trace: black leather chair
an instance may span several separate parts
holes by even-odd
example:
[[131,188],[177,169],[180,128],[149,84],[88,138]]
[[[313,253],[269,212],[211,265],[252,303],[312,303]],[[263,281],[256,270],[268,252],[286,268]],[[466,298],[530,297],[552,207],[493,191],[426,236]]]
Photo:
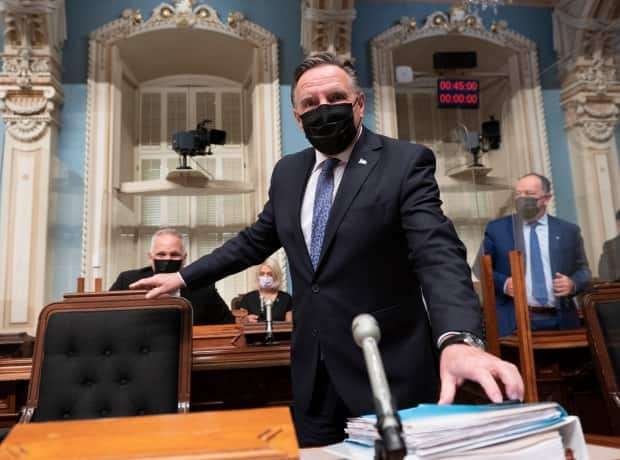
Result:
[[174,297],[146,300],[143,292],[119,292],[68,295],[63,302],[47,305],[40,314],[35,344],[31,377],[26,405],[20,422],[85,419],[182,412],[187,412],[189,407],[192,343],[192,308],[185,299]]
[[606,285],[595,286],[590,293],[585,295],[583,301],[584,317],[588,333],[588,337],[598,378],[604,395],[611,428],[615,436],[620,435],[620,304],[620,283],[611,283]]

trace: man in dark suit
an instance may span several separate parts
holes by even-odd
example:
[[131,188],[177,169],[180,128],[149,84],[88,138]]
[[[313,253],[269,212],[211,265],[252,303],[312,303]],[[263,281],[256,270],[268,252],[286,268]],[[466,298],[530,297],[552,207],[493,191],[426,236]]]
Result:
[[522,398],[523,383],[515,367],[479,349],[481,329],[480,307],[472,286],[470,272],[465,260],[465,250],[449,220],[441,213],[438,187],[434,177],[435,161],[432,152],[425,147],[376,135],[361,125],[366,100],[351,64],[326,53],[310,56],[296,69],[292,94],[295,118],[313,147],[283,158],[274,166],[268,200],[257,221],[211,254],[182,269],[179,274],[159,275],[131,287],[151,289],[148,298],[197,282],[210,282],[258,263],[283,246],[287,253],[293,285],[293,328],[291,362],[295,422],[300,446],[320,445],[343,440],[346,417],[373,412],[373,400],[362,353],[351,336],[352,318],[361,313],[371,313],[378,321],[383,336],[379,345],[392,391],[400,408],[436,400],[438,383],[441,378],[440,403],[451,403],[457,386],[467,379],[479,381],[493,401],[502,401],[502,394],[493,377],[503,380],[509,398]]
[[545,177],[531,172],[519,179],[515,191],[516,214],[491,221],[486,228],[482,251],[492,257],[493,273],[496,296],[499,336],[511,335],[516,327],[513,298],[514,294],[508,253],[515,249],[523,250],[525,257],[526,287],[532,330],[549,329],[568,329],[578,327],[579,321],[572,297],[586,288],[592,279],[585,254],[583,240],[578,226],[547,214],[547,206],[552,196],[550,181]]
[[[184,264],[186,257],[186,252],[184,248],[182,235],[173,229],[161,229],[154,234],[151,241],[151,248],[148,256],[152,265],[138,269],[125,271],[119,274],[116,280],[110,288],[110,291],[119,290],[127,290],[131,284],[139,280],[150,277],[157,273],[170,273],[177,272]],[[193,325],[233,323],[234,318],[230,310],[217,291],[213,283],[206,284],[201,283],[192,288],[182,287],[179,294],[191,302],[193,309]]]
[[611,239],[604,242],[603,249],[598,266],[600,281],[616,281],[620,280],[620,209],[616,213],[616,226],[618,231],[618,235]]

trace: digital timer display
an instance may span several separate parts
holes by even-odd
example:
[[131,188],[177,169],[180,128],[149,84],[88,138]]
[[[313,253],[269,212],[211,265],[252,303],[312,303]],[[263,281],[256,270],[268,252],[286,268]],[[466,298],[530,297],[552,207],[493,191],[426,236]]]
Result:
[[479,81],[468,79],[437,79],[437,95],[439,108],[472,108],[477,109],[479,106]]

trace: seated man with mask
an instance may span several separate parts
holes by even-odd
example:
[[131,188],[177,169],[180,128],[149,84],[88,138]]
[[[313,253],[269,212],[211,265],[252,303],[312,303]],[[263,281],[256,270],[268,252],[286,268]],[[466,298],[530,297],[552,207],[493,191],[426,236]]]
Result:
[[[130,284],[158,273],[175,273],[184,265],[187,255],[184,247],[182,234],[173,229],[166,228],[157,231],[153,236],[151,242],[151,248],[148,256],[152,265],[139,269],[125,271],[119,274],[116,280],[110,288],[110,291],[119,290],[128,290]],[[234,323],[234,318],[226,303],[220,296],[213,284],[190,288],[184,288],[180,289],[180,295],[190,301],[193,307],[193,325]]]
[[517,249],[524,251],[526,287],[532,330],[551,329],[567,329],[579,327],[578,315],[571,297],[587,288],[591,280],[591,274],[585,254],[583,240],[578,226],[547,214],[547,207],[552,195],[550,181],[542,175],[531,173],[520,178],[516,186],[515,195],[516,214],[499,218],[488,223],[485,232],[482,253],[492,256],[493,275],[496,295],[499,337],[512,334],[516,327],[513,297],[514,293],[508,252]]

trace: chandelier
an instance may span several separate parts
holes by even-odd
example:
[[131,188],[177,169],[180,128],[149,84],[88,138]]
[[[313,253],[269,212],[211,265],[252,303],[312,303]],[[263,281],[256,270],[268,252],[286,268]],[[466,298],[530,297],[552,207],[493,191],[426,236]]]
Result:
[[463,3],[467,10],[468,14],[478,14],[479,10],[484,11],[488,8],[492,8],[495,15],[499,12],[497,10],[498,6],[513,2],[510,0],[463,0]]

